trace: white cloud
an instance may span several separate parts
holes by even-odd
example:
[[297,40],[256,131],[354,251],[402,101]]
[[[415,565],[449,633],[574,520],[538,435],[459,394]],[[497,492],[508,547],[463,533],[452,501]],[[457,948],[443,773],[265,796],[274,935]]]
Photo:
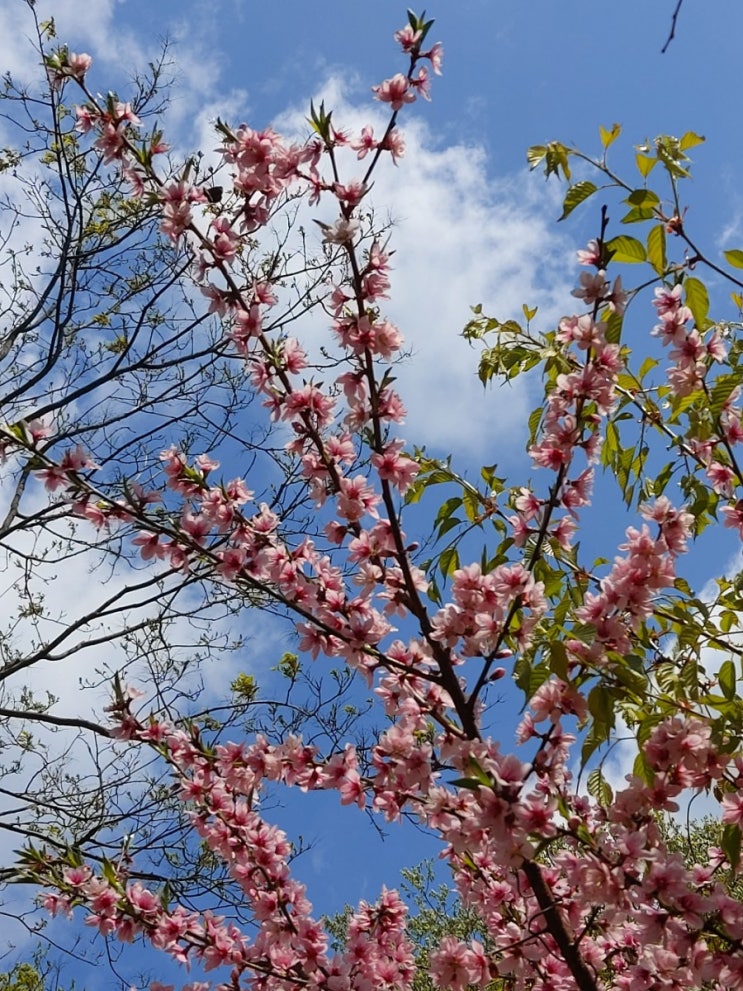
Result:
[[[534,399],[524,378],[507,387],[483,390],[476,376],[479,353],[460,337],[474,303],[482,303],[484,312],[499,319],[522,318],[521,304],[540,305],[539,319],[548,329],[568,300],[573,276],[573,245],[555,231],[552,219],[559,213],[553,189],[524,176],[497,178],[489,174],[483,148],[464,144],[444,147],[422,119],[425,107],[418,116],[401,119],[407,150],[398,168],[383,159],[365,203],[376,211],[378,222],[391,221],[390,249],[394,251],[391,299],[384,309],[400,328],[412,358],[394,370],[409,414],[403,433],[411,443],[431,445],[439,452],[453,450],[487,462],[523,446],[527,417]],[[336,127],[355,135],[367,123],[380,135],[387,123],[378,105],[349,103],[345,80],[332,76],[313,97],[316,105],[323,99]],[[307,107],[292,108],[276,120],[276,129],[290,137],[306,135]],[[362,176],[368,163],[348,154],[340,160],[344,180]]]

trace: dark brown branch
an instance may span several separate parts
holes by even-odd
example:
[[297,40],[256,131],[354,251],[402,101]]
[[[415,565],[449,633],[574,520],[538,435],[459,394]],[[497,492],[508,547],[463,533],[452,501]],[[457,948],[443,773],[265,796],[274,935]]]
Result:
[[664,46],[661,50],[661,54],[665,54],[674,38],[678,17],[684,0],[677,0],[676,6],[672,16],[670,30]]
[[564,960],[568,966],[580,991],[597,991],[596,980],[584,961],[576,945],[566,929],[558,908],[538,864],[532,861],[526,861],[521,867],[528,880],[541,909],[546,926],[556,943]]
[[74,727],[82,729],[88,729],[100,735],[107,737],[113,737],[112,732],[106,727],[83,718],[73,718],[56,716],[49,714],[36,712],[29,710],[14,710],[0,707],[0,718],[14,718],[31,721],[36,721],[53,725]]

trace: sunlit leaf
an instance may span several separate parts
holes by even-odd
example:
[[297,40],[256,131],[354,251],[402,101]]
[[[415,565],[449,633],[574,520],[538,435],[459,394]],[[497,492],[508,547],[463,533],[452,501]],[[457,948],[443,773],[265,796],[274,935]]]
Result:
[[635,238],[625,235],[620,235],[610,240],[607,244],[607,248],[612,254],[612,261],[623,263],[640,263],[646,261],[647,257],[645,248],[641,242]]
[[706,141],[705,137],[698,134],[692,131],[688,131],[683,135],[679,141],[679,146],[681,150],[685,151]]
[[647,178],[651,171],[658,163],[658,159],[639,153],[637,153],[635,157],[638,170],[643,178]]
[[687,277],[684,282],[685,301],[692,313],[696,326],[701,330],[706,329],[706,321],[709,308],[709,296],[705,285],[698,279],[694,277]]
[[568,190],[563,203],[563,211],[559,219],[561,221],[565,219],[579,204],[596,192],[598,187],[593,183],[587,180],[573,184]]
[[734,268],[743,269],[743,251],[738,249],[732,249],[724,251],[724,256],[728,263]]
[[611,129],[607,129],[600,125],[599,126],[600,135],[603,148],[606,149],[617,139],[621,132],[621,127],[618,123],[614,123]]
[[647,241],[647,257],[654,269],[660,276],[666,272],[667,266],[665,229],[663,224],[658,224],[649,231]]
[[735,666],[732,660],[726,660],[721,667],[717,677],[720,688],[727,699],[732,700],[736,694],[736,675]]

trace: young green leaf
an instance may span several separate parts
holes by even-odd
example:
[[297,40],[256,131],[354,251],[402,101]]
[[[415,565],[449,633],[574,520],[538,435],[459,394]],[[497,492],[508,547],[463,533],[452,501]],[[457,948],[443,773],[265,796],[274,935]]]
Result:
[[626,235],[620,235],[610,240],[607,244],[607,248],[611,253],[612,260],[616,262],[627,263],[640,263],[647,260],[646,250],[642,243],[638,240]]
[[602,145],[605,150],[617,139],[621,132],[621,126],[615,122],[610,130],[608,130],[601,125],[599,125],[599,129]]
[[593,183],[587,180],[576,183],[569,188],[563,202],[563,212],[559,219],[561,221],[567,218],[572,211],[582,202],[596,192],[598,187]]
[[658,224],[649,230],[647,241],[647,257],[656,272],[660,275],[665,274],[667,267],[666,248],[665,229],[663,224]]
[[692,313],[696,326],[701,330],[706,329],[707,316],[709,309],[709,296],[705,285],[698,279],[694,277],[689,277],[684,281],[685,301]]
[[718,683],[726,699],[731,700],[736,696],[736,677],[735,666],[732,660],[727,660],[722,665],[718,674]]
[[732,249],[724,251],[724,256],[727,262],[733,267],[739,269],[743,269],[743,251],[736,249]]

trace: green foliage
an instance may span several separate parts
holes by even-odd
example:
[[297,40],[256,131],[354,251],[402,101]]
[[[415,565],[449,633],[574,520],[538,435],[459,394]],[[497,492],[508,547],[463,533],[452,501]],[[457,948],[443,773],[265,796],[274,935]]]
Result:
[[[650,325],[654,315],[646,292],[649,287],[681,288],[682,298],[703,341],[725,341],[726,356],[702,354],[703,375],[686,387],[674,388],[666,377],[667,351],[662,362],[649,351],[651,338],[633,354],[621,314],[614,305],[597,305],[594,317],[604,322],[606,340],[619,345],[625,366],[618,378],[617,402],[602,426],[601,466],[613,479],[628,511],[665,494],[692,513],[696,537],[716,521],[723,497],[710,486],[704,459],[692,455],[699,445],[722,435],[724,419],[742,381],[740,323],[712,319],[710,294],[704,279],[705,266],[733,282],[732,302],[743,314],[743,293],[736,273],[743,268],[743,249],[722,252],[730,271],[707,259],[685,233],[681,189],[691,172],[690,150],[704,142],[700,134],[661,135],[636,147],[635,165],[642,181],[620,177],[607,158],[622,129],[600,127],[601,153],[594,157],[559,142],[535,146],[527,154],[529,165],[566,184],[561,221],[597,195],[619,199],[625,212],[619,219],[638,233],[609,235],[608,206],[602,204],[600,235],[594,240],[595,271],[629,264],[639,271],[637,295],[645,307],[641,319]],[[582,743],[582,762],[592,764],[612,739],[618,716],[636,731],[640,746],[660,720],[678,713],[695,712],[712,723],[714,741],[732,754],[743,742],[743,703],[740,698],[741,649],[731,634],[738,630],[743,609],[741,581],[719,580],[717,596],[701,599],[682,578],[656,603],[653,616],[637,628],[633,653],[627,657],[608,651],[609,665],[593,672],[588,664],[571,668],[564,644],[569,638],[591,645],[594,631],[572,620],[572,611],[601,579],[606,561],[581,562],[577,548],[565,552],[545,531],[527,538],[525,559],[535,578],[543,582],[550,603],[549,620],[537,628],[534,647],[519,653],[512,676],[527,700],[551,674],[570,682],[587,699],[588,711]],[[560,387],[560,376],[576,368],[569,346],[561,344],[554,330],[535,327],[525,306],[526,326],[488,316],[478,305],[464,331],[465,338],[481,347],[478,374],[483,385],[511,381],[539,367],[547,396]],[[438,533],[456,533],[464,523],[456,497],[441,504]],[[598,801],[609,803],[612,792],[597,767],[589,773],[589,791]],[[544,402],[528,416],[529,444],[538,443],[544,415]],[[733,453],[718,442],[714,457],[741,477]],[[505,529],[498,549],[487,554],[494,561],[508,560],[510,528]],[[702,664],[703,651],[719,651],[715,677]],[[652,773],[639,753],[635,771],[650,780]],[[725,848],[738,849],[740,837],[728,829]],[[581,179],[571,181],[570,161],[581,163]],[[446,557],[448,575],[457,564],[453,557]],[[630,289],[633,315],[638,306]],[[673,645],[660,652],[659,643]]]
[[[62,991],[63,987],[60,978],[60,967],[52,962],[46,949],[40,946],[33,953],[30,961],[22,961],[17,963],[8,971],[0,973],[0,991]],[[75,991],[76,985],[73,980],[63,985],[70,991]]]
[[[415,949],[415,959],[417,970],[412,986],[413,991],[437,991],[428,971],[429,954],[438,947],[445,936],[452,936],[464,941],[476,939],[488,948],[487,928],[475,913],[463,906],[456,893],[447,883],[437,882],[433,861],[424,861],[416,866],[402,870],[401,892],[410,910],[406,928],[407,934]],[[352,913],[351,907],[347,905],[342,912],[324,920],[335,949],[340,949],[345,945],[348,923]],[[498,991],[506,985],[498,979],[491,986],[492,991]]]

